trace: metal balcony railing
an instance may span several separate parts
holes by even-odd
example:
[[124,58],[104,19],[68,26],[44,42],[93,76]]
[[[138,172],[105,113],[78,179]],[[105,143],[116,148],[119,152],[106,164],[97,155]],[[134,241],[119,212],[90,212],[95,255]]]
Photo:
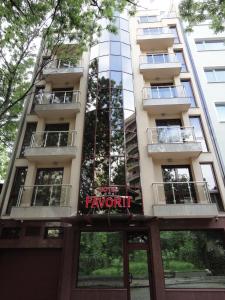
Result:
[[25,186],[21,186],[19,192],[16,205],[17,207],[24,206],[70,206],[70,201],[71,185],[70,185],[51,184],[53,185],[43,185]]
[[137,30],[137,34],[138,36],[153,35],[153,36],[155,35],[157,36],[163,34],[172,34],[172,31],[167,27],[156,27],[154,28],[138,28]]
[[144,100],[151,99],[159,99],[178,98],[188,98],[186,94],[185,90],[183,86],[154,86],[150,87],[145,87],[143,90],[143,98]]
[[211,203],[210,195],[208,189],[207,182],[201,182],[195,181],[197,182],[187,181],[182,181],[180,182],[157,182],[152,184],[154,193],[155,204],[182,204],[205,203]]
[[78,103],[79,101],[80,92],[78,91],[57,91],[53,92],[42,92],[34,96],[34,100],[35,104],[61,104]]
[[38,147],[66,147],[75,146],[75,139],[76,131],[39,131],[41,132],[36,132],[32,134],[30,146],[31,148]]
[[175,54],[163,53],[157,53],[159,54],[155,54],[141,55],[140,58],[140,64],[156,64],[173,63],[178,63],[178,62],[177,58]]
[[197,142],[193,127],[189,127],[169,126],[158,126],[160,127],[148,128],[147,130],[148,144],[157,144],[176,143],[180,143]]

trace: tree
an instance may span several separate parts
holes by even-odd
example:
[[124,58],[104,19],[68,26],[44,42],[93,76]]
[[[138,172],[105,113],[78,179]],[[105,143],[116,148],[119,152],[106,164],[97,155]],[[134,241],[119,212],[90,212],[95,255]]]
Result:
[[[1,25],[0,32],[0,151],[5,154],[11,150],[25,98],[32,94],[34,84],[38,82],[39,75],[47,64],[53,60],[58,50],[61,49],[60,55],[65,59],[69,57],[72,61],[77,62],[83,51],[87,49],[93,42],[93,36],[97,36],[101,33],[102,28],[98,20],[104,17],[110,22],[106,29],[113,31],[117,31],[113,21],[115,11],[122,12],[126,6],[131,13],[135,11],[136,2],[131,0],[26,0],[5,0],[0,3],[0,21]],[[48,61],[39,61],[39,66],[32,72],[37,54],[37,50],[40,46],[39,54],[48,49]],[[71,53],[67,54],[68,48],[62,47],[68,39],[76,44],[76,51],[71,58]],[[1,163],[4,167],[0,169],[0,177],[5,176],[5,164],[3,159]]]
[[211,27],[215,32],[216,33],[224,31],[225,27],[224,25],[225,23],[225,1],[223,0],[214,0],[202,1],[188,0],[184,0],[180,3],[179,8],[180,14],[183,20],[187,21],[188,24],[186,29],[187,31],[191,31],[193,27],[194,26],[198,24],[207,20],[211,20]]

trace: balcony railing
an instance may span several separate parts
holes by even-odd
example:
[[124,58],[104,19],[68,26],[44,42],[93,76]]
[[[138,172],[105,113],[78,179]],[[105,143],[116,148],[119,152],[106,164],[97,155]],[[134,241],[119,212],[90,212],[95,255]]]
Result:
[[156,35],[167,34],[172,34],[172,31],[167,27],[157,27],[155,28],[138,28],[137,31],[137,35],[140,36],[150,35],[154,35],[158,36]]
[[57,69],[61,69],[76,68],[81,67],[81,61],[79,61],[76,63],[72,62],[68,60],[59,59],[55,59],[57,60],[54,60],[47,64],[45,68],[48,69],[48,68],[53,69],[51,68]]
[[79,98],[80,92],[78,91],[56,91],[54,92],[46,92],[37,94],[33,97],[35,98],[34,100],[35,104],[64,104],[77,103],[79,102]]
[[71,186],[69,185],[65,185],[53,184],[51,185],[43,185],[25,186],[21,186],[19,192],[16,205],[17,207],[24,206],[70,206],[70,200]]
[[156,64],[173,63],[178,63],[178,62],[177,58],[175,54],[163,53],[158,53],[160,54],[155,54],[141,55],[140,58],[140,64]]
[[189,127],[169,126],[158,126],[160,127],[149,128],[147,129],[148,143],[151,144],[157,144],[178,143],[185,143],[192,142],[190,143],[197,142],[193,127]]
[[159,99],[178,98],[187,98],[184,87],[182,86],[154,86],[152,87],[147,87],[143,89],[143,98],[144,100],[153,99]]
[[153,188],[154,194],[155,204],[182,204],[205,203],[211,203],[207,182],[199,182],[185,181],[183,182],[161,182],[153,183]]
[[75,139],[76,131],[39,131],[41,132],[36,132],[32,134],[30,146],[31,148],[38,147],[64,147],[75,146]]

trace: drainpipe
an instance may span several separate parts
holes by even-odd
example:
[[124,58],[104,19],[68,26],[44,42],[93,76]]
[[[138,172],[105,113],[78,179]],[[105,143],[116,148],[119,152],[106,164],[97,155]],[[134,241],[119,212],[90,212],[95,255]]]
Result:
[[225,185],[225,168],[222,157],[221,152],[219,148],[218,143],[215,132],[213,127],[212,122],[207,106],[206,101],[199,77],[197,71],[193,58],[189,44],[186,35],[183,25],[179,17],[179,23],[180,21],[181,28],[183,35],[189,58],[190,59],[194,75],[194,77],[197,83],[198,93],[199,91],[200,98],[204,113],[205,113],[206,119],[209,129],[212,139],[213,146],[215,151],[216,157],[218,161],[224,185]]

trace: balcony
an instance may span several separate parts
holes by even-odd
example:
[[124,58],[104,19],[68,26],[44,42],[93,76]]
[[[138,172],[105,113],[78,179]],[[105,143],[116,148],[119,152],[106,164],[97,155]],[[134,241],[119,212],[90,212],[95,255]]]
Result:
[[153,211],[154,216],[165,218],[190,218],[194,217],[205,218],[209,218],[217,216],[218,212],[217,207],[215,203],[211,203],[207,182],[196,182],[185,181],[181,182],[163,182],[153,183],[154,200]]
[[79,99],[80,93],[79,91],[56,91],[54,92],[48,92],[37,94],[34,97],[34,101],[35,105],[34,110],[36,114],[40,117],[57,118],[62,116],[67,117],[74,117],[76,113],[80,111],[80,103]]
[[173,46],[174,40],[174,35],[170,30],[168,27],[157,27],[155,28],[138,28],[137,33],[137,42],[140,46],[141,50],[145,51],[154,50],[167,50],[168,48]]
[[151,87],[147,87],[143,89],[143,108],[147,111],[152,114],[160,114],[164,112],[168,114],[173,114],[185,112],[190,108],[191,104],[190,97],[186,96],[185,90],[183,86],[153,86]]
[[76,131],[45,131],[41,132],[36,132],[32,134],[30,146],[25,148],[24,156],[29,160],[34,161],[57,161],[63,162],[68,161],[76,157],[76,153],[75,140]]
[[17,201],[16,206],[12,207],[11,214],[10,216],[14,218],[20,218],[24,219],[35,218],[52,218],[67,217],[71,215],[71,207],[70,203],[71,189],[71,185],[65,185],[54,184],[50,185],[43,185],[25,186],[21,186],[19,192]]
[[164,126],[159,126],[161,127],[149,128],[147,129],[148,143],[148,153],[152,158],[157,159],[167,159],[171,157],[176,159],[195,158],[199,156],[202,150],[201,143],[197,141],[195,136],[193,127]]
[[144,55],[140,56],[140,71],[143,75],[146,81],[147,80],[169,79],[173,79],[174,77],[179,75],[181,71],[181,64],[177,59],[175,55],[176,54],[160,53],[158,54],[152,54]]
[[62,80],[62,76],[65,81],[72,82],[78,82],[83,74],[83,67],[81,67],[81,63],[76,64],[76,65],[68,61],[60,60],[55,60],[51,62],[43,69],[42,75],[43,73],[43,78],[48,82],[52,82],[53,80],[56,84],[58,80],[59,85]]

